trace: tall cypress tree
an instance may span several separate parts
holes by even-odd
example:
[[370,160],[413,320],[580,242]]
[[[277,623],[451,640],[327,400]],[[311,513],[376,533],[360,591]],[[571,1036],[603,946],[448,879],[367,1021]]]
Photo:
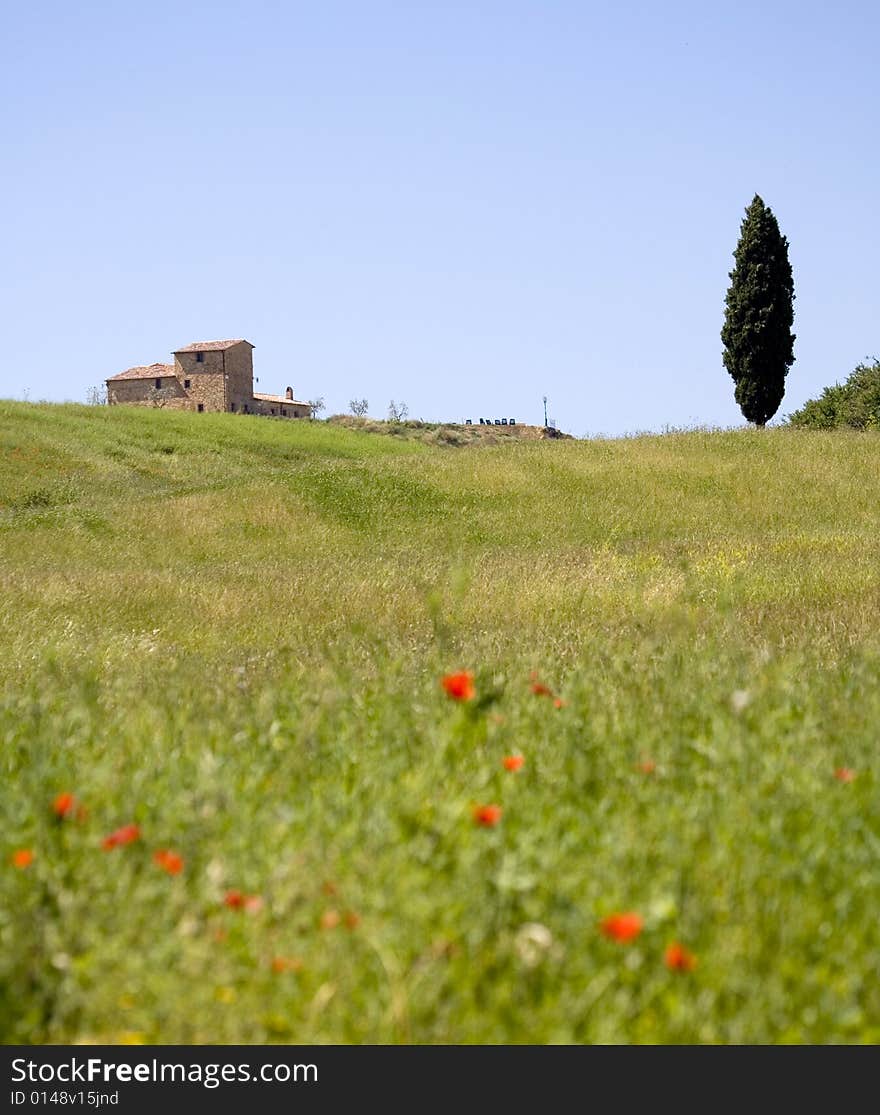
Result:
[[792,333],[794,292],[792,271],[788,256],[788,241],[780,232],[775,215],[756,194],[742,222],[739,241],[734,254],[735,264],[725,302],[725,319],[721,334],[724,346],[723,363],[735,382],[735,398],[745,418],[761,428],[774,416],[784,396],[786,375],[794,360],[793,345],[796,336]]

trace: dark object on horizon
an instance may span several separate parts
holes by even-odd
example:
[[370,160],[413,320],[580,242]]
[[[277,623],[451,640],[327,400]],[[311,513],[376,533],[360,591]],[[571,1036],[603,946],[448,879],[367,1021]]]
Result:
[[792,333],[794,292],[792,271],[788,256],[788,240],[781,234],[775,215],[756,194],[741,225],[740,236],[734,255],[735,263],[725,301],[725,318],[721,336],[724,347],[723,362],[735,384],[735,398],[745,418],[760,428],[777,413],[785,392],[785,378],[794,359],[793,344],[796,336]]

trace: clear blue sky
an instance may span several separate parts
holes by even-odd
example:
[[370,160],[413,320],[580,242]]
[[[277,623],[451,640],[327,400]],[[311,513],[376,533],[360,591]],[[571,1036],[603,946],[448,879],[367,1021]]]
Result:
[[4,11],[2,202],[6,285],[0,396],[83,401],[88,387],[134,364],[169,360],[171,351],[192,341],[243,336],[253,342],[258,389],[325,397],[330,414],[363,395],[380,418],[392,397],[426,420],[500,415],[541,422],[543,393],[559,426],[578,435],[742,422],[721,357],[723,301],[744,208],[758,191],[788,236],[796,289],[796,354],[780,416],[880,351],[880,64],[880,8],[874,0],[617,3],[557,0],[362,0],[62,3],[28,0]]

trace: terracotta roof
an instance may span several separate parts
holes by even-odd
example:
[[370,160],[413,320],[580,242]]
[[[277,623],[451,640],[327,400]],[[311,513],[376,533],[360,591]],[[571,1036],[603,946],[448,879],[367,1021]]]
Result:
[[178,353],[204,351],[217,351],[224,350],[239,344],[244,343],[249,344],[251,348],[255,347],[248,341],[241,339],[232,339],[230,340],[222,340],[198,342],[190,344],[174,351],[175,355]]
[[122,380],[147,379],[174,376],[175,372],[174,365],[156,363],[148,366],[136,366],[109,378],[106,382],[110,382]]
[[311,404],[302,400],[290,399],[284,396],[253,392],[253,399],[267,402],[303,406],[310,408]]

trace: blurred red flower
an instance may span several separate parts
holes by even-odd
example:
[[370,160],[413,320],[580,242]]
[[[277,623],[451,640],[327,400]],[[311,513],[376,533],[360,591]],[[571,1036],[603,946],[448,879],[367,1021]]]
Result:
[[525,758],[519,754],[506,756],[503,760],[503,765],[506,770],[512,772],[519,771],[523,766],[525,762]]
[[533,682],[531,686],[531,690],[534,695],[552,697],[554,696],[553,691],[545,684],[538,682]]
[[656,773],[656,763],[653,759],[645,758],[636,764],[636,769],[641,773],[648,775]]
[[476,805],[473,810],[473,818],[476,824],[485,827],[492,827],[498,824],[501,818],[503,812],[502,807],[496,804]]
[[297,957],[276,956],[272,959],[271,966],[273,972],[278,973],[282,973],[288,971],[300,972],[304,966],[302,960]]
[[686,972],[693,971],[698,962],[697,958],[689,949],[677,942],[673,942],[666,948],[664,955],[664,962],[670,970]]
[[850,768],[844,767],[839,767],[834,772],[834,777],[839,781],[846,783],[852,782],[856,776],[856,772]]
[[340,923],[341,918],[337,910],[333,909],[327,909],[320,915],[319,924],[321,929],[332,929],[337,927]]
[[352,911],[347,911],[344,916],[344,923],[347,928],[351,930],[355,929],[359,925],[361,920],[359,915]]
[[102,842],[102,849],[109,850],[119,846],[123,846],[138,840],[141,834],[139,826],[135,824],[129,824],[116,830],[104,838]]
[[62,792],[57,795],[54,800],[52,806],[53,812],[60,818],[67,816],[74,807],[76,800],[73,794],[69,792]]
[[13,852],[11,859],[13,866],[21,870],[25,869],[30,866],[34,859],[34,854],[31,849],[23,848]]
[[566,706],[566,701],[561,698],[555,698],[553,703],[555,708],[560,709]]
[[621,942],[628,942],[638,937],[643,929],[643,919],[637,912],[616,912],[604,918],[600,924],[601,933],[611,939]]
[[442,686],[449,697],[456,700],[467,701],[473,699],[476,693],[473,673],[465,671],[447,675],[442,680]]
[[262,909],[263,901],[259,895],[246,895],[237,889],[232,889],[225,893],[223,901],[228,908],[244,910],[248,912],[254,913]]
[[184,865],[184,859],[177,853],[167,849],[160,849],[154,852],[153,857],[154,862],[163,870],[170,875],[176,875],[182,872]]

